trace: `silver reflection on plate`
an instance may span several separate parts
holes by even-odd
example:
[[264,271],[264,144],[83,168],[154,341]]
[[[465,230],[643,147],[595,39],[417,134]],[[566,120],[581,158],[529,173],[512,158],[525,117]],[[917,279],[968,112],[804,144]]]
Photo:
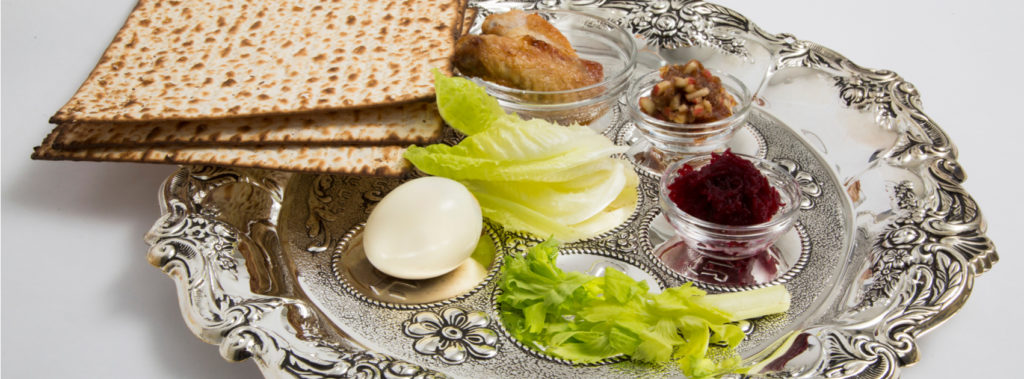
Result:
[[[774,73],[762,89],[745,127],[754,131],[757,155],[781,163],[799,178],[809,201],[798,219],[808,247],[805,264],[783,283],[793,294],[793,307],[789,313],[754,320],[739,352],[752,363],[765,362],[770,377],[893,377],[918,358],[916,338],[951,317],[965,302],[974,279],[999,260],[992,243],[985,235],[980,209],[962,186],[965,176],[948,136],[922,112],[918,92],[894,72],[865,69],[827,48],[788,35],[767,33],[734,11],[707,2],[593,0],[572,3],[572,7],[608,17],[642,37],[641,44],[667,54],[677,46],[698,45],[727,51],[738,48],[728,37],[737,33],[758,39],[774,51]],[[405,324],[442,317],[484,313],[491,331],[498,319],[492,303],[496,282],[490,275],[462,295],[414,309],[373,304],[346,290],[333,272],[332,257],[345,235],[368,217],[369,211],[400,179],[305,175],[253,170],[185,166],[168,179],[159,193],[163,214],[147,235],[148,259],[175,280],[186,325],[202,340],[219,346],[224,358],[237,361],[252,357],[267,377],[498,377],[517,376],[598,377],[671,376],[679,373],[671,368],[624,363],[576,366],[538,356],[514,345],[500,332],[492,345],[490,335],[477,329],[482,344],[464,345],[467,358],[456,364],[426,353],[434,340],[416,343],[432,334],[409,336]],[[682,283],[653,256],[649,235],[656,211],[657,183],[651,175],[642,175],[638,216],[601,237],[564,246],[563,251],[600,251],[619,261],[632,262],[668,287]],[[536,238],[495,229],[492,239],[501,251],[514,255],[539,242]],[[569,7],[568,2],[474,2],[484,9]],[[629,124],[617,116],[615,124],[600,128],[619,143],[630,144]],[[474,331],[481,318],[472,323],[436,322],[438,327],[466,326],[447,333]],[[456,347],[448,357],[451,362],[463,357]],[[775,351],[791,359],[768,359]]]

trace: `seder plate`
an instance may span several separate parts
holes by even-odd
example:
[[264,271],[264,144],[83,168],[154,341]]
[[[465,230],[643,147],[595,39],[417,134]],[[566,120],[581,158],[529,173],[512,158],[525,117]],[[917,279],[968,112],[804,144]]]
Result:
[[[975,278],[999,260],[974,200],[960,186],[965,178],[948,137],[921,110],[918,92],[894,72],[862,68],[834,51],[789,35],[767,33],[733,10],[703,2],[593,0],[573,2],[476,2],[483,15],[512,8],[573,8],[593,12],[617,21],[640,39],[648,70],[661,59],[680,60],[706,49],[744,57],[747,41],[755,41],[771,50],[770,73],[756,100],[756,108],[731,144],[734,151],[764,157],[780,164],[796,176],[804,194],[798,223],[777,245],[783,258],[783,274],[772,283],[784,284],[794,296],[791,311],[743,324],[747,335],[738,350],[751,364],[764,363],[761,375],[773,377],[892,377],[919,359],[916,338],[954,314],[966,301]],[[361,253],[361,227],[375,203],[404,179],[296,174],[269,171],[184,166],[166,181],[159,195],[163,213],[147,236],[149,260],[175,280],[186,324],[198,338],[218,346],[226,360],[254,359],[266,377],[431,377],[534,377],[541,372],[554,377],[650,377],[679,375],[672,366],[642,365],[616,360],[590,365],[571,365],[524,347],[502,328],[495,305],[496,276],[504,255],[520,253],[540,240],[487,224],[484,241],[494,244],[496,255],[468,262],[449,275],[433,280],[412,282],[389,279],[369,267]],[[668,236],[657,205],[657,178],[640,169],[639,208],[624,225],[595,238],[562,246],[560,267],[598,273],[613,266],[660,289],[684,282],[652,253]],[[635,147],[643,143],[620,105],[593,125],[617,143]],[[736,291],[745,288],[702,283],[709,292]]]

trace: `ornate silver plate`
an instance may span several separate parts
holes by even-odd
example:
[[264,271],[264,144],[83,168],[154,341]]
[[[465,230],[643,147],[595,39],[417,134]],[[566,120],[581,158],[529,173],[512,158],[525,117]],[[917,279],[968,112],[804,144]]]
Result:
[[[892,377],[918,359],[916,338],[947,319],[965,303],[975,278],[998,260],[975,202],[961,187],[964,177],[948,137],[921,110],[918,92],[893,72],[863,68],[827,48],[788,35],[767,33],[736,12],[706,2],[593,0],[574,2],[476,2],[482,15],[511,8],[582,8],[615,20],[638,36],[649,59],[679,59],[703,48],[744,57],[747,41],[755,41],[771,50],[770,75],[757,97],[757,107],[732,145],[734,150],[765,157],[783,165],[797,177],[805,196],[797,226],[779,243],[786,270],[775,282],[787,286],[794,295],[791,311],[750,322],[739,352],[768,377]],[[167,180],[160,193],[163,214],[147,236],[150,262],[175,279],[186,324],[201,340],[218,345],[224,358],[235,361],[252,358],[267,377],[534,377],[541,372],[554,377],[642,377],[678,375],[672,368],[612,360],[592,365],[571,365],[524,346],[504,331],[495,308],[496,276],[504,255],[520,252],[539,241],[530,236],[506,232],[498,225],[487,225],[485,241],[494,244],[496,255],[475,259],[441,279],[412,282],[390,279],[367,267],[361,251],[361,224],[381,197],[404,179],[312,175],[207,167],[183,167]],[[659,288],[681,284],[683,280],[652,253],[666,239],[659,222],[656,179],[643,173],[638,208],[628,222],[596,238],[562,246],[561,266],[596,272],[612,265]],[[621,145],[642,143],[621,110],[615,110],[599,124],[604,133]],[[709,291],[735,291],[743,288],[704,284]]]

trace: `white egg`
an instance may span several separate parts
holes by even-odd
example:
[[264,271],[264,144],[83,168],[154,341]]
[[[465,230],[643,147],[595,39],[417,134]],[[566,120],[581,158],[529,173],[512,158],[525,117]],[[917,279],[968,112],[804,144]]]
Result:
[[424,177],[405,182],[386,195],[372,211],[366,223],[363,235],[363,244],[366,256],[372,265],[385,274],[399,278],[416,280],[437,277],[450,272],[471,256],[480,238],[482,227],[482,213],[478,202],[465,186],[453,180],[440,177]]

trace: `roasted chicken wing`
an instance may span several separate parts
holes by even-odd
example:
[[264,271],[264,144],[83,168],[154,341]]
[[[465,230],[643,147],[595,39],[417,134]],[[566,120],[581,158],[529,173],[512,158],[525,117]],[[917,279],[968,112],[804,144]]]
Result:
[[534,14],[528,14],[520,10],[514,10],[505,13],[493,14],[486,18],[482,26],[482,33],[513,38],[523,36],[529,36],[547,43],[565,52],[569,56],[578,57],[568,40],[558,29],[538,15]]
[[527,14],[519,10],[506,13],[491,15],[485,19],[482,29],[484,34],[463,36],[456,42],[454,63],[462,74],[481,78],[505,86],[528,90],[543,91],[554,91],[578,88],[601,82],[604,68],[599,63],[579,58],[566,38],[552,25],[536,14]]

